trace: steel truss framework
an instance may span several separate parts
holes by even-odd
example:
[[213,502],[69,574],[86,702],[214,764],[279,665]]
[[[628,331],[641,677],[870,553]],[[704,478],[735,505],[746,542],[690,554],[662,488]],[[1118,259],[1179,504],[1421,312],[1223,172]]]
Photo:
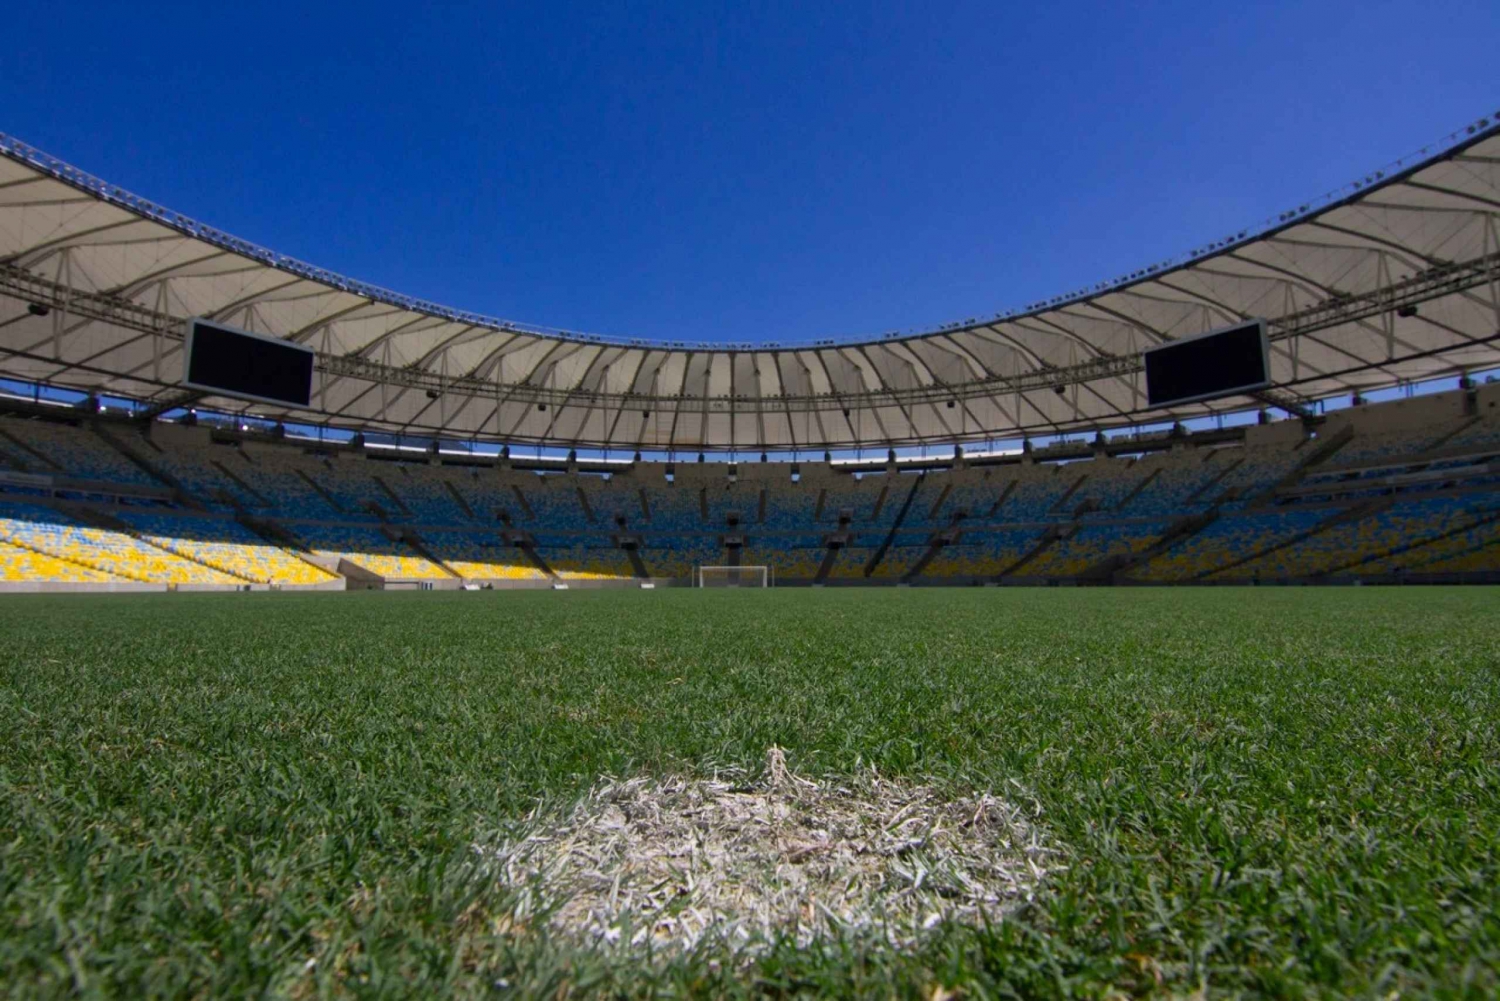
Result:
[[[0,135],[0,376],[146,399],[157,413],[201,398],[179,387],[184,320],[196,314],[308,344],[318,351],[313,406],[304,412],[250,407],[258,415],[281,420],[462,439],[481,438],[610,448],[784,450],[994,439],[1194,417],[1270,403],[1296,412],[1314,398],[1500,365],[1500,127],[1484,120],[1431,154],[1377,173],[1315,206],[1301,206],[1261,233],[1235,235],[1181,262],[1150,267],[1116,282],[1014,313],[903,337],[790,346],[665,343],[587,337],[449,310],[355,282],[248,244],[122,191]],[[1151,412],[1145,405],[1141,352],[1154,345],[1254,316],[1269,319],[1275,389],[1267,393]],[[210,396],[202,405],[235,412],[246,405]]]

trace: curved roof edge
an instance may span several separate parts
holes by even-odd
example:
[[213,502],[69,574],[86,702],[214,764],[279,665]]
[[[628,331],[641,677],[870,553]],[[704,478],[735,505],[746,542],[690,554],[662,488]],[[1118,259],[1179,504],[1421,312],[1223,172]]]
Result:
[[[790,345],[680,342],[589,337],[458,312],[356,282],[261,248],[154,205],[8,138],[0,138],[0,374],[13,379],[144,400],[158,413],[190,398],[221,409],[244,405],[189,390],[182,385],[184,320],[200,315],[308,346],[316,351],[314,397],[310,407],[255,411],[288,422],[502,441],[648,449],[777,450],[987,440],[1212,416],[1263,404],[1303,413],[1312,400],[1500,366],[1500,124],[1486,117],[1403,160],[1278,216],[1264,230],[1236,232],[1182,257],[991,319],[975,318],[923,333]],[[1255,317],[1268,322],[1272,389],[1163,408],[1150,406],[1144,378],[1144,355],[1155,346]]]
[[0,153],[102,200],[201,241],[291,274],[378,302],[447,320],[502,331],[539,335],[558,340],[623,347],[720,351],[856,347],[965,331],[993,323],[1025,319],[1155,279],[1286,229],[1312,216],[1372,194],[1493,135],[1500,135],[1500,112],[1491,117],[1483,117],[1357,179],[1255,225],[1115,278],[988,316],[884,334],[752,342],[690,341],[594,334],[505,319],[457,309],[367,283],[265,248],[125,190],[1,131]]

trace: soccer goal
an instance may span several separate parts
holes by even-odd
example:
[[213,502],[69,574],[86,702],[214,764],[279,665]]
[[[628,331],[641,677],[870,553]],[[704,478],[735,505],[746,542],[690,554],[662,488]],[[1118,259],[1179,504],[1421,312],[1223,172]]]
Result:
[[698,566],[695,571],[695,585],[699,587],[745,587],[764,588],[772,586],[773,580],[769,567],[762,565],[756,566]]

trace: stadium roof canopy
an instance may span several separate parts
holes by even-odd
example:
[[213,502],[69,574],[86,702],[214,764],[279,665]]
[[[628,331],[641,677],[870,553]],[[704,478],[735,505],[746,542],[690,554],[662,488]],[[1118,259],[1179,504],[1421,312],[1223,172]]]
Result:
[[[0,376],[150,401],[155,413],[188,404],[302,423],[444,437],[629,449],[784,450],[995,439],[1132,425],[1272,405],[1297,413],[1312,399],[1500,365],[1500,125],[1483,120],[1410,158],[1287,212],[1258,230],[1237,232],[1183,256],[1073,294],[920,333],[795,345],[667,342],[588,336],[459,312],[349,279],[258,247],[139,198],[0,134]],[[312,409],[293,411],[192,394],[180,387],[184,320],[195,315],[308,344],[318,351]],[[1146,405],[1140,352],[1154,345],[1252,317],[1269,320],[1275,388],[1265,393],[1152,411]]]

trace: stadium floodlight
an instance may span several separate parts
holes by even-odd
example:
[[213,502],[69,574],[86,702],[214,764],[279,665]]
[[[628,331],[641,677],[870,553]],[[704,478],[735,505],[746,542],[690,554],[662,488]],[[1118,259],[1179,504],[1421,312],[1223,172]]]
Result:
[[750,565],[746,566],[698,566],[694,574],[694,586],[702,588],[713,587],[731,587],[764,588],[772,586],[772,579],[769,567],[762,565]]

